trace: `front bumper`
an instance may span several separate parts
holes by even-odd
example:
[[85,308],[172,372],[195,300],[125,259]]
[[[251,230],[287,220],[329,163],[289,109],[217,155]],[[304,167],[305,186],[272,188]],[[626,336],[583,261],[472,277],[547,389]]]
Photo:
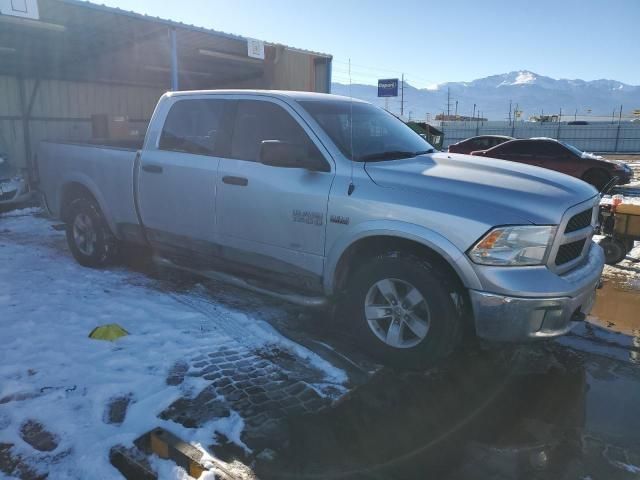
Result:
[[0,205],[10,205],[17,204],[28,201],[31,198],[32,194],[30,190],[25,178],[20,176],[9,179],[0,181]]
[[474,290],[469,291],[473,310],[477,335],[485,340],[515,342],[560,336],[570,331],[577,321],[583,320],[590,311],[595,300],[595,291],[599,283],[604,264],[604,254],[600,247],[593,243],[584,264],[559,277],[567,286],[567,291],[556,291],[540,292],[540,296],[526,297],[517,296],[518,292],[513,292],[513,296],[502,293],[496,293]]
[[618,177],[617,185],[624,185],[628,184],[632,181],[633,177],[633,172],[628,172],[626,171],[618,172],[617,171],[612,174]]

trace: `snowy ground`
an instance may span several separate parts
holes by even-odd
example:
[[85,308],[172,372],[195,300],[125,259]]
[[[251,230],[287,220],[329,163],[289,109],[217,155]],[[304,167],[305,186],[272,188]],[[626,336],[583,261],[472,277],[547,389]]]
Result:
[[[214,432],[221,432],[231,441],[242,446],[243,416],[231,408],[224,417],[210,419],[198,429],[187,428],[173,421],[159,419],[158,415],[178,399],[195,397],[212,383],[200,376],[188,374],[178,382],[168,382],[167,377],[172,368],[186,361],[186,370],[194,372],[189,359],[198,358],[226,347],[240,345],[247,351],[263,351],[278,347],[314,373],[310,387],[320,396],[337,397],[343,392],[346,374],[313,353],[283,337],[266,322],[221,305],[214,305],[217,323],[198,306],[202,296],[188,292],[168,294],[157,288],[156,280],[121,267],[100,271],[80,267],[67,252],[63,232],[54,232],[48,219],[32,215],[38,211],[24,210],[4,215],[0,221],[0,444],[13,444],[12,454],[26,459],[35,470],[49,473],[49,478],[117,478],[118,474],[109,463],[109,449],[116,444],[130,445],[136,437],[160,425],[188,441],[205,446],[214,444]],[[25,425],[28,420],[41,423],[52,436],[53,450],[38,451],[25,441]],[[95,326],[116,322],[131,334],[114,342],[92,340],[87,337]],[[122,424],[108,424],[105,419],[107,406],[113,398],[131,398]],[[182,478],[183,472],[159,461],[164,478]],[[282,367],[267,365],[273,371]]]
[[[475,356],[452,371],[404,376],[383,369],[371,383],[367,361],[360,387],[344,395],[353,385],[358,366],[319,356],[313,344],[333,349],[298,327],[295,311],[250,294],[220,285],[192,281],[168,287],[163,281],[124,266],[100,271],[80,267],[69,254],[63,232],[53,231],[51,223],[32,208],[0,216],[0,479],[7,452],[25,466],[11,467],[15,476],[31,479],[46,471],[51,479],[120,478],[109,462],[109,450],[116,445],[130,446],[139,435],[160,426],[218,456],[221,438],[242,450],[253,449],[253,458],[271,448],[284,450],[287,470],[307,455],[306,465],[325,467],[344,454],[347,466],[360,449],[366,465],[395,448],[410,450],[436,419],[447,427],[459,421],[458,414],[478,408],[469,392],[476,392],[480,402],[495,393],[485,375],[503,388],[503,377],[494,364]],[[576,405],[587,405],[589,414],[576,420],[587,435],[598,435],[598,447],[584,452],[585,472],[595,472],[587,461],[600,462],[612,442],[625,451],[624,470],[640,465],[628,452],[640,451],[640,422],[624,410],[640,390],[639,351],[640,319],[637,315],[640,268],[632,258],[605,270],[605,288],[600,289],[592,321],[551,345],[549,354],[534,348],[534,378],[513,374],[515,380],[533,385],[530,393],[506,395],[506,405],[498,405],[491,426],[463,436],[465,442],[476,434],[484,439],[499,423],[521,435],[523,427],[504,412],[513,409],[530,413],[551,397],[555,406],[543,411],[559,411],[558,418],[571,417]],[[546,391],[535,385],[540,355],[561,366],[578,385],[573,398],[562,393],[567,379],[542,376]],[[87,336],[96,325],[118,323],[131,334],[114,342],[93,341]],[[296,412],[307,412],[310,424],[295,427],[284,440],[277,421]],[[172,462],[155,459],[151,463],[162,479],[187,478]],[[452,463],[479,468],[472,459],[456,455]],[[124,403],[122,418],[113,422],[111,406]],[[477,478],[498,478],[486,461],[480,465],[489,470]],[[240,465],[231,465],[241,478],[252,478]],[[462,404],[449,419],[448,405]],[[640,246],[630,254],[640,259]],[[564,434],[551,438],[555,444]]]

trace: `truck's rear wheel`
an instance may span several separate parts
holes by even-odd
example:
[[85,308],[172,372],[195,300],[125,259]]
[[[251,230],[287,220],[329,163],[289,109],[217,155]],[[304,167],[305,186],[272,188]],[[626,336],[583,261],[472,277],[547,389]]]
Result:
[[81,197],[72,201],[68,208],[66,231],[67,242],[74,257],[80,264],[87,267],[98,268],[104,267],[115,259],[117,251],[117,242],[110,230],[96,202],[92,198]]
[[429,366],[451,353],[460,340],[462,331],[462,317],[460,295],[448,277],[440,272],[428,262],[415,256],[396,252],[392,252],[373,259],[359,269],[350,281],[346,310],[353,321],[353,329],[357,340],[374,356],[386,364],[397,367],[414,369]]

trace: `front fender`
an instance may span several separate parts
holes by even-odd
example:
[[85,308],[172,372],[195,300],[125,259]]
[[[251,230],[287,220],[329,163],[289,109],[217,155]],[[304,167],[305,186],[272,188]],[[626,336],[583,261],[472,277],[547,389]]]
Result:
[[335,276],[337,267],[341,258],[347,249],[356,242],[363,239],[377,236],[394,237],[415,242],[425,246],[435,251],[443,257],[456,272],[462,281],[466,288],[481,289],[480,281],[465,254],[447,239],[435,231],[418,225],[392,220],[374,220],[360,223],[354,226],[340,236],[331,246],[325,261],[325,272],[323,280],[323,285],[326,295],[334,294],[335,284]]

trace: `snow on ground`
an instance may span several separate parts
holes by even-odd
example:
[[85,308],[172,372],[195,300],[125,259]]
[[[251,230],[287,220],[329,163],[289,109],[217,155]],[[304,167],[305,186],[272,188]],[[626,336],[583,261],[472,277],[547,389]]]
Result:
[[625,289],[635,291],[640,291],[640,276],[639,272],[640,252],[640,242],[635,242],[634,247],[627,255],[627,258],[615,265],[605,265],[603,273],[603,278],[612,280],[617,285]]
[[[39,469],[49,472],[49,478],[115,478],[118,474],[109,462],[108,451],[116,444],[130,445],[135,438],[155,427],[163,426],[186,440],[203,445],[211,444],[214,431],[219,431],[239,443],[244,420],[236,413],[213,421],[198,429],[187,429],[175,423],[158,419],[156,415],[181,396],[195,394],[207,384],[200,378],[187,377],[180,386],[166,385],[167,372],[175,362],[201,352],[211,352],[231,339],[229,327],[204,331],[201,326],[210,320],[203,313],[151,286],[154,280],[123,268],[92,270],[79,266],[66,250],[63,232],[52,231],[50,220],[35,216],[37,208],[10,213],[0,218],[0,399],[10,399],[0,405],[0,443],[14,443],[14,452],[31,459],[40,459]],[[256,345],[278,343],[325,373],[325,382],[339,384],[346,379],[344,373],[281,335],[264,322],[252,321],[251,316],[219,306],[226,320],[237,322],[237,338],[245,337]],[[20,426],[28,419],[36,419],[60,439],[58,446],[48,454],[37,452],[20,437]],[[105,408],[110,398],[133,394],[125,420],[120,426],[104,423]],[[116,322],[131,334],[114,342],[92,340],[87,337],[95,326]],[[182,473],[165,464],[161,472],[172,478],[181,478]]]

